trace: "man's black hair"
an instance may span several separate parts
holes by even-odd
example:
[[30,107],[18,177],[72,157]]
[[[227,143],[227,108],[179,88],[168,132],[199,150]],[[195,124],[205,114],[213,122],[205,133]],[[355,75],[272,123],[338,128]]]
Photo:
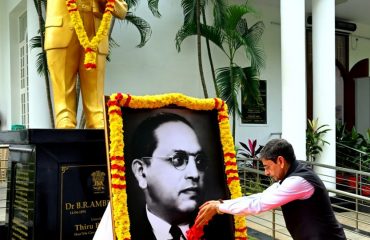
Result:
[[295,161],[296,161],[294,150],[292,146],[289,142],[284,139],[275,139],[271,140],[265,145],[260,153],[260,159],[265,159],[274,161],[276,163],[278,156],[280,156],[284,157],[289,164]]
[[135,130],[131,144],[127,146],[130,150],[131,154],[131,160],[135,159],[139,159],[142,157],[151,157],[158,144],[158,140],[154,133],[157,128],[161,125],[168,122],[182,122],[187,125],[192,129],[194,129],[189,121],[183,117],[179,115],[173,113],[167,112],[161,112],[147,118],[141,122]]

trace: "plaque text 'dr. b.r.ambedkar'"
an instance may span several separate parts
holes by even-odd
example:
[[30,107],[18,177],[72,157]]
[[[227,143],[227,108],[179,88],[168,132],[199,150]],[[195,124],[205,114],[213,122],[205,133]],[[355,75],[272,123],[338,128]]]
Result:
[[90,240],[92,239],[101,219],[101,217],[109,201],[109,195],[108,182],[106,174],[106,166],[104,165],[83,166],[67,165],[63,165],[60,170],[61,182],[61,222],[60,240],[68,240],[72,239],[85,240]]

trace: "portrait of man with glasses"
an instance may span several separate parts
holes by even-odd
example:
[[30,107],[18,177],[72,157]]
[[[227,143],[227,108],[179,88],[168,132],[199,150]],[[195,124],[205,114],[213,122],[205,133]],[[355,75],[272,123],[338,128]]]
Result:
[[[123,110],[124,132],[125,146],[126,176],[131,239],[136,240],[167,240],[171,239],[186,240],[186,233],[193,224],[200,205],[207,200],[215,197],[221,198],[227,195],[222,158],[222,150],[220,144],[216,113],[199,112],[186,109],[168,108],[146,112],[134,109]],[[231,218],[225,214],[212,222],[205,230],[205,239],[233,239],[232,232],[233,223]]]

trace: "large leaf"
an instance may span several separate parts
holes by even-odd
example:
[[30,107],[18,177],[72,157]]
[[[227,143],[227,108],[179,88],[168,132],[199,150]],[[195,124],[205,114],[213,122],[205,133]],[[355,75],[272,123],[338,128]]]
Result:
[[227,15],[226,11],[227,7],[224,0],[212,0],[213,2],[214,8],[213,8],[214,26],[221,26],[226,20],[226,15]]
[[140,17],[134,15],[133,13],[129,12],[128,12],[124,21],[126,21],[131,24],[132,24],[138,29],[140,36],[140,43],[136,46],[139,47],[139,48],[144,46],[149,39],[151,35],[152,31],[150,26],[149,23]]
[[182,0],[181,3],[183,9],[184,19],[184,25],[187,24],[195,23],[196,21],[196,0]]
[[247,57],[251,60],[251,66],[257,70],[259,71],[263,66],[264,68],[265,61],[264,63],[265,55],[263,49],[259,43],[261,38],[264,31],[264,26],[263,22],[259,21],[252,26],[243,37],[243,42],[244,44]]
[[148,6],[150,10],[155,17],[160,17],[161,15],[159,11],[158,4],[159,4],[159,0],[148,0]]
[[246,5],[232,5],[228,7],[226,13],[226,21],[223,23],[221,23],[222,28],[226,30],[236,30],[237,26],[237,25],[244,15],[248,13],[254,13],[255,11],[250,7]]
[[238,102],[238,97],[237,99],[239,88],[240,88],[241,80],[244,76],[242,68],[238,66],[234,66],[230,67],[226,67],[217,69],[216,74],[216,82],[220,93],[220,97],[225,100],[229,108],[229,115],[235,111],[240,115],[240,112]]
[[[223,36],[222,32],[218,29],[214,27],[201,24],[201,35],[209,40],[217,46],[223,51],[224,51],[222,44],[223,42]],[[176,47],[179,52],[181,49],[181,43],[187,38],[191,36],[195,36],[197,35],[196,24],[194,23],[190,23],[182,26],[181,28],[177,33],[175,39]]]
[[242,69],[244,74],[242,79],[241,80],[241,90],[243,98],[242,101],[245,104],[250,105],[255,104],[259,104],[261,100],[260,96],[259,87],[259,77],[257,71],[252,67],[247,67]]
[[[36,67],[37,71],[40,76],[43,76],[45,72],[45,67],[48,72],[48,69],[45,63],[47,62],[43,59],[46,58],[45,53],[42,51],[38,53],[36,59]],[[37,36],[34,36],[30,41],[30,48],[33,49],[37,48],[41,48],[41,38],[38,34]]]
[[135,8],[138,4],[139,0],[125,0],[126,4],[127,3],[129,11],[130,10],[133,8]]

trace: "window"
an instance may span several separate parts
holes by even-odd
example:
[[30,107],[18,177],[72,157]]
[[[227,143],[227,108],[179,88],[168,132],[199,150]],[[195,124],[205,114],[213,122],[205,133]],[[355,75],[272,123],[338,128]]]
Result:
[[28,47],[27,24],[27,14],[26,12],[19,16],[19,41],[18,45],[19,51],[19,66],[20,88],[20,93],[21,115],[21,123],[28,129],[29,123],[29,93],[28,70]]

